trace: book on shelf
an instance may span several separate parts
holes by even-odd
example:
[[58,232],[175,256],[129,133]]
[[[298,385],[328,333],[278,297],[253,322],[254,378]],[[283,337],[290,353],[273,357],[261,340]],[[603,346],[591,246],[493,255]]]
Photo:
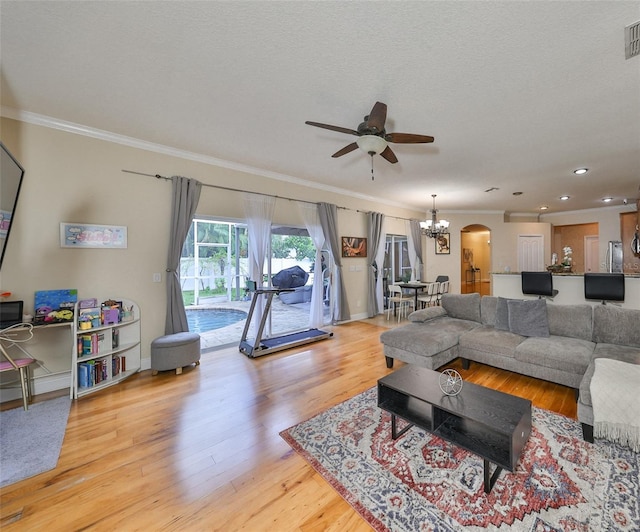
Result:
[[107,359],[98,359],[78,364],[78,385],[82,388],[89,388],[106,380],[109,379]]
[[98,354],[109,349],[109,345],[107,341],[107,334],[103,331],[95,333],[85,334],[79,337],[79,342],[78,346],[82,345],[81,354],[86,355]]
[[102,321],[104,325],[117,324],[120,320],[120,309],[107,307],[102,307]]
[[78,310],[78,327],[80,330],[84,330],[92,328],[100,327],[102,323],[101,316],[101,310],[98,308],[83,308]]
[[78,386],[82,388],[87,388],[92,386],[91,373],[91,369],[89,363],[79,363],[78,366]]

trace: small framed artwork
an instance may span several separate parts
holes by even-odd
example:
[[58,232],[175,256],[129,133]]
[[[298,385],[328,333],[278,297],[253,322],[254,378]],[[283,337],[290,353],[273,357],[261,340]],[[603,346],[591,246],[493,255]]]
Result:
[[437,236],[435,240],[435,254],[438,255],[450,254],[450,233],[445,233]]
[[60,246],[67,248],[127,248],[127,226],[95,225],[76,223],[60,223]]
[[466,263],[472,263],[473,261],[473,249],[469,248],[464,248],[463,251],[463,262]]
[[342,237],[342,257],[357,257],[361,258],[367,256],[367,239],[360,237]]

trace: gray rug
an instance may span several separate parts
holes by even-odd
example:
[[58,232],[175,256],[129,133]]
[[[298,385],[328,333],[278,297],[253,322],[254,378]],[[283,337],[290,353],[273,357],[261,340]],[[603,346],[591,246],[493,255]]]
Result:
[[27,412],[22,407],[0,412],[0,488],[54,468],[57,463],[65,433],[71,402],[70,397],[62,397],[30,405]]

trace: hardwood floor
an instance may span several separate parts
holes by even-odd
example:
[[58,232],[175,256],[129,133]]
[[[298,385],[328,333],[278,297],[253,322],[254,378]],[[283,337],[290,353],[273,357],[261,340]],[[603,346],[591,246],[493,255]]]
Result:
[[[20,530],[240,530],[363,531],[371,529],[339,495],[279,437],[279,432],[375,385],[378,379],[394,370],[387,370],[378,335],[386,328],[396,324],[379,318],[329,328],[336,335],[331,339],[251,360],[233,348],[203,354],[200,366],[186,368],[181,376],[168,371],[153,377],[147,370],[116,386],[73,402],[59,462],[56,469],[1,489],[0,499],[0,527],[3,531]],[[457,361],[447,367],[456,367],[465,379],[531,399],[535,405],[575,418],[576,408],[574,390],[473,363],[467,371]]]

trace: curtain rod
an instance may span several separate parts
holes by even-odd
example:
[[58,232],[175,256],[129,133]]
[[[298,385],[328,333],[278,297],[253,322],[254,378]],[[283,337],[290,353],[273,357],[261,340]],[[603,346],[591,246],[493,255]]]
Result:
[[[294,201],[317,205],[319,202],[315,202],[287,197],[264,193],[251,192],[235,188],[209,184],[201,183],[203,187],[215,188],[234,192],[259,194],[279,199],[290,201]],[[159,174],[150,174],[123,169],[122,172],[156,178],[171,181],[171,177],[163,176]],[[372,211],[363,211],[358,209],[354,209],[346,207],[337,206],[339,209],[355,211],[355,212],[367,214]],[[397,220],[411,221],[411,219],[403,218],[404,217],[390,216],[385,214],[385,217],[399,219]]]

